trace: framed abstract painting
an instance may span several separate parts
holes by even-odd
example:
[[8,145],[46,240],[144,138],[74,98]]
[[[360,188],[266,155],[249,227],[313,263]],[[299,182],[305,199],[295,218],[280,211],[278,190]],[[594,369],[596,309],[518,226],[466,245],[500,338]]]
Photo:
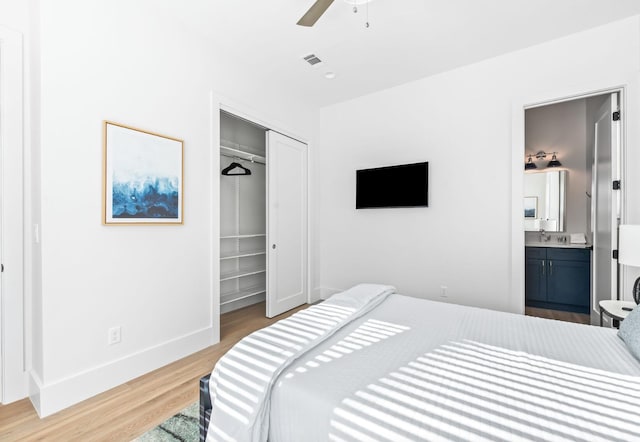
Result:
[[183,141],[130,127],[121,124],[104,121],[104,156],[103,163],[104,185],[103,224],[183,224]]

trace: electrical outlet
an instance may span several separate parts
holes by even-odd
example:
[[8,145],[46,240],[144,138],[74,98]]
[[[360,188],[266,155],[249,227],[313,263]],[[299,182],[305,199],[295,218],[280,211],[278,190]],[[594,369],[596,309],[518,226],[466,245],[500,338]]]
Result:
[[448,287],[446,286],[441,286],[441,291],[440,296],[444,298],[448,297],[448,292],[447,294]]
[[109,345],[113,345],[121,342],[121,326],[113,326],[115,327],[111,327],[108,331],[108,343]]

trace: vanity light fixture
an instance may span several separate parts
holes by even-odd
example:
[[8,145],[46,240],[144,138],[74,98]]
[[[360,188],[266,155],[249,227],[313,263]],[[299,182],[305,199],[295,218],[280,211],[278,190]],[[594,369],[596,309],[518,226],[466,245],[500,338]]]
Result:
[[557,159],[556,154],[558,153],[554,152],[553,153],[552,158],[550,162],[548,163],[548,167],[561,167],[562,165]]
[[525,170],[528,170],[537,169],[537,165],[533,162],[532,156],[534,156],[530,154],[528,157],[528,161],[525,164]]
[[[534,156],[538,160],[542,160],[546,159],[548,154],[544,151],[539,151],[534,155],[529,155],[529,159],[525,165],[525,170],[537,169],[537,165],[533,161],[532,157]],[[563,166],[557,158],[557,152],[552,152],[552,158],[546,166],[552,168]]]
[[547,153],[543,151],[538,151],[535,155],[536,159],[539,160],[546,159],[547,155]]

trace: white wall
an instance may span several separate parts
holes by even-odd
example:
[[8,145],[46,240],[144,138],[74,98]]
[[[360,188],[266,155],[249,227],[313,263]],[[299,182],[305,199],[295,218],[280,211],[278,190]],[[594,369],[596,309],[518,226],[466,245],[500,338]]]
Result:
[[[636,17],[370,95],[321,109],[318,191],[319,204],[321,284],[326,294],[365,281],[394,284],[401,293],[426,298],[438,298],[441,284],[448,287],[448,301],[517,312],[524,305],[522,277],[511,279],[512,269],[523,273],[523,239],[522,231],[512,233],[512,220],[517,212],[522,219],[521,203],[513,203],[512,184],[517,190],[521,201],[524,149],[512,155],[512,106],[532,103],[526,100],[532,96],[550,99],[596,89],[623,85],[628,79],[637,79],[639,64],[639,21]],[[426,160],[430,162],[430,207],[416,209],[355,210],[355,169]],[[629,148],[637,150],[637,133],[630,127],[627,137]],[[628,198],[640,195],[640,183],[629,181]],[[628,96],[630,110],[637,112],[638,96]],[[632,152],[627,160],[638,160],[638,152]]]
[[[211,92],[304,138],[313,139],[314,111],[277,85],[265,85],[256,74],[225,62],[213,45],[172,21],[170,11],[157,12],[153,0],[131,2],[124,0],[68,0],[41,3],[41,89],[42,291],[35,301],[41,307],[42,317],[33,317],[41,331],[41,342],[35,348],[33,379],[36,389],[33,399],[44,416],[213,343],[219,319],[212,314],[212,302],[219,288],[212,271],[218,246],[212,228],[219,214],[217,208],[217,182],[212,175],[216,162],[211,151],[217,136],[217,123],[212,124]],[[102,122],[107,119],[185,140],[185,207],[184,226],[101,226],[102,158]],[[107,346],[107,328],[122,325],[122,343]]]

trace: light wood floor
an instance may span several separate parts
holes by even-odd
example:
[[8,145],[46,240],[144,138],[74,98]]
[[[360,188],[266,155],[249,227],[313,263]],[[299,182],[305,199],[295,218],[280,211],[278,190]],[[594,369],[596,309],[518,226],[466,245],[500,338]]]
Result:
[[590,316],[587,314],[582,314],[570,312],[555,310],[545,309],[530,307],[525,307],[525,315],[530,316],[559,320],[568,322],[572,322],[584,324],[590,324]]
[[265,302],[221,315],[221,339],[220,343],[85,401],[44,419],[39,419],[28,399],[4,406],[0,405],[0,441],[130,441],[167,419],[199,398],[198,379],[211,371],[216,361],[236,342],[251,332],[264,327],[307,306],[305,305],[272,319],[265,318]]

